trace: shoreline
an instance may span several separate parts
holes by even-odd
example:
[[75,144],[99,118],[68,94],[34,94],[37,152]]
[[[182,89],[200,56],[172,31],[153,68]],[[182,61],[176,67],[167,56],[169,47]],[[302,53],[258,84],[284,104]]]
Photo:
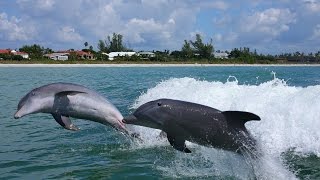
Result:
[[292,67],[300,67],[298,66],[305,67],[320,67],[320,64],[0,64],[0,67],[234,67],[265,67],[269,66]]

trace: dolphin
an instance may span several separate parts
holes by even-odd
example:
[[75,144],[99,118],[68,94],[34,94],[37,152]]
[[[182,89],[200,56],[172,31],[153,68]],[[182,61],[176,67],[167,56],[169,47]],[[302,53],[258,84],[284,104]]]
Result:
[[148,102],[142,105],[132,114],[126,117],[122,121],[125,123],[148,127],[162,130],[166,133],[169,143],[177,150],[187,153],[192,152],[185,145],[186,140],[197,144],[226,150],[236,152],[241,154],[251,152],[255,152],[255,141],[248,132],[244,125],[247,121],[254,120],[260,120],[260,117],[250,112],[232,111],[222,111],[206,106],[194,103],[169,99],[159,99],[157,100]]
[[16,113],[14,114],[14,118],[17,119],[29,114],[40,113],[50,113],[59,125],[60,124],[63,128],[70,130],[79,130],[79,128],[72,123],[69,117],[94,121],[105,125],[109,125],[126,134],[129,134],[125,126],[122,122],[123,117],[117,108],[104,97],[96,92],[86,87],[80,85],[69,83],[53,83],[39,87],[32,90],[28,93],[20,100]]

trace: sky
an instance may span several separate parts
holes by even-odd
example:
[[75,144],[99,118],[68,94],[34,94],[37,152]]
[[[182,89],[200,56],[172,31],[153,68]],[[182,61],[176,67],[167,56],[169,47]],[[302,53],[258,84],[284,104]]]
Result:
[[320,0],[244,0],[240,1],[234,0],[223,1],[219,0],[0,0],[0,49],[17,49],[24,45],[36,44],[56,50],[75,49],[83,49],[86,41],[96,49],[99,39],[103,40],[114,32],[123,35],[123,43],[128,47],[136,51],[145,50],[181,50],[184,40],[194,40],[196,34],[201,34],[204,42],[208,42],[212,39],[215,50],[230,50],[234,48],[245,47],[256,49],[258,53],[273,54],[301,51],[306,53],[320,51]]

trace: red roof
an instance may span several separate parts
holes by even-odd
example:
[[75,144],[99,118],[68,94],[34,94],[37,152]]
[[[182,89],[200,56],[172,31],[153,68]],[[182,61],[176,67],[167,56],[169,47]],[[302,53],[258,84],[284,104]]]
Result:
[[0,54],[10,54],[10,50],[4,49],[0,49]]
[[88,56],[89,55],[93,55],[89,52],[85,52],[80,50],[71,51],[73,50],[61,50],[56,52],[61,53],[75,53],[80,56],[87,55]]
[[82,51],[75,51],[77,55],[91,55],[91,53]]

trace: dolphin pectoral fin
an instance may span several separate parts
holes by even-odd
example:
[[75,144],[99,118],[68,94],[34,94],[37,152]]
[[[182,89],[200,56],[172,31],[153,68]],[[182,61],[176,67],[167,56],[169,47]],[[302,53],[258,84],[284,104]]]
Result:
[[168,133],[167,136],[169,142],[173,148],[182,152],[188,153],[192,153],[191,152],[186,146],[185,143],[185,139],[178,137],[176,137],[170,136]]
[[68,118],[70,117],[63,116],[60,114],[56,113],[52,113],[52,115],[58,124],[59,124],[66,129],[75,131],[79,130],[79,128],[73,124],[72,123],[70,119]]

